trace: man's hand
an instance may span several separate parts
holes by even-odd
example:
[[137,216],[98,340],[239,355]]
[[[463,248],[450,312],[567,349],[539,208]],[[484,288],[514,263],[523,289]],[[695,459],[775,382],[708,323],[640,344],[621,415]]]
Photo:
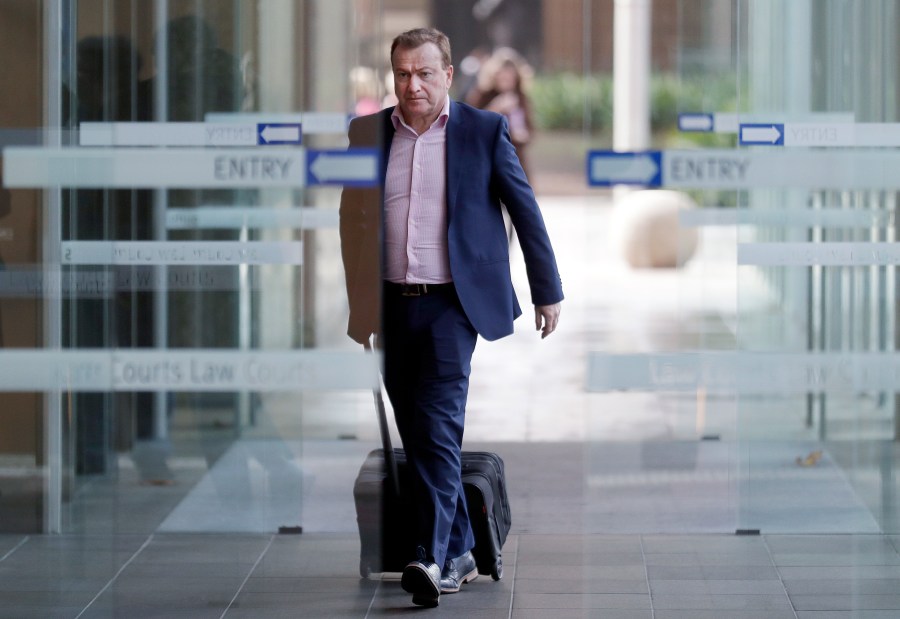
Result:
[[551,305],[535,306],[535,322],[536,330],[542,331],[542,340],[550,335],[556,328],[558,324],[561,307],[561,303],[557,303]]

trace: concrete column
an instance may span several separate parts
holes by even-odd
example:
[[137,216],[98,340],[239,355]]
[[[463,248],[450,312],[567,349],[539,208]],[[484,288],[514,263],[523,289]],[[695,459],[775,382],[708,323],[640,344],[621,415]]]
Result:
[[291,0],[267,0],[259,4],[257,42],[258,40],[258,60],[256,64],[258,72],[258,93],[260,110],[267,112],[291,112],[294,104],[295,81],[299,74],[294,65],[294,40],[300,34],[294,31],[294,19],[295,3]]
[[[358,32],[353,22],[353,8],[356,3],[348,0],[312,0],[308,26],[309,52],[305,69],[309,76],[304,101],[317,111],[346,113],[350,110],[349,74],[352,62],[359,52]],[[344,342],[346,324],[333,320],[340,314],[337,308],[345,304],[345,293],[341,280],[333,275],[342,272],[339,247],[336,236],[328,232],[311,230],[304,234],[304,279],[302,283],[300,309],[306,319],[301,334],[305,346],[323,345],[327,338],[336,334]],[[324,208],[336,207],[337,193],[317,192],[311,196],[314,205]],[[381,56],[376,59],[379,65],[387,54],[386,50],[378,49]],[[345,138],[340,136],[336,146],[342,146]]]
[[347,110],[348,100],[349,60],[349,43],[353,43],[353,36],[350,32],[350,2],[330,0],[315,0],[310,31],[312,43],[309,69],[312,73],[310,100],[318,111],[343,112]]
[[[255,61],[257,72],[258,108],[259,112],[284,113],[295,113],[303,111],[297,97],[302,88],[303,68],[295,53],[297,41],[305,36],[297,30],[297,12],[302,10],[301,4],[291,0],[266,0],[258,3],[257,28],[257,57]],[[275,349],[291,346],[295,320],[294,312],[295,300],[300,295],[295,286],[292,268],[275,266],[256,267],[262,291],[254,318],[258,331],[258,343],[262,348]],[[294,205],[295,191],[283,189],[265,189],[259,191],[260,203],[266,206],[287,208]],[[294,233],[289,228],[263,231],[261,237],[268,241],[294,241]]]
[[789,26],[789,39],[790,51],[785,58],[785,84],[786,112],[801,115],[811,112],[812,72],[813,59],[812,50],[812,8],[810,0],[794,0],[784,4],[785,12],[783,23]]
[[614,89],[613,112],[613,148],[620,151],[637,150],[650,148],[650,120],[651,22],[652,0],[616,0],[614,18]]

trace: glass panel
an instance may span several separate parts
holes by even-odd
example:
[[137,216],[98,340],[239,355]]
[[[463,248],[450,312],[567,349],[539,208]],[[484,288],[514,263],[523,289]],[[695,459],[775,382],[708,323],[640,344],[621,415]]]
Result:
[[[739,261],[740,349],[774,354],[775,361],[790,378],[784,393],[764,395],[740,394],[740,421],[749,480],[742,492],[741,526],[767,531],[814,533],[871,533],[896,531],[896,481],[893,477],[896,407],[890,385],[870,377],[874,365],[892,367],[895,329],[894,260],[888,257],[895,234],[893,185],[888,176],[860,182],[851,174],[834,183],[826,174],[810,174],[818,179],[786,191],[750,190],[748,198],[755,209],[781,209],[794,225],[757,226],[742,233],[740,250],[763,249],[771,258],[761,263],[756,256]],[[839,167],[849,169],[873,146],[889,146],[889,142],[874,142],[866,127],[886,133],[894,119],[895,64],[892,38],[884,36],[884,27],[897,19],[895,2],[880,2],[857,6],[803,2],[782,6],[775,3],[748,3],[749,36],[745,47],[748,60],[746,100],[749,110],[786,117],[784,151],[795,154],[798,167],[817,173],[814,157],[827,151]],[[800,123],[839,113],[849,113],[857,138],[853,141],[813,142],[841,130],[835,122],[803,127]],[[773,67],[769,60],[772,52],[784,59]],[[831,147],[826,151],[804,149],[803,145]],[[827,40],[810,32],[831,32]]]
[[[41,267],[43,219],[41,215],[42,199],[41,193],[25,189],[13,189],[6,186],[7,175],[0,171],[4,185],[0,190],[0,275],[3,279],[3,294],[0,300],[0,346],[4,349],[33,349],[42,347]],[[42,530],[44,518],[41,499],[42,469],[46,463],[43,448],[44,425],[41,394],[22,389],[1,394],[4,430],[0,434],[0,466],[4,472],[0,478],[0,521],[9,533]],[[4,4],[0,28],[4,58],[16,60],[6,62],[0,104],[3,145],[28,143],[43,137],[39,131],[45,114],[43,84],[45,69],[43,62],[42,11],[39,3]],[[9,84],[16,84],[15,97],[9,94]]]
[[[707,384],[700,369],[707,355],[730,355],[736,350],[738,313],[735,255],[737,235],[733,214],[743,198],[734,188],[664,182],[659,189],[617,186],[610,192],[592,191],[589,235],[592,251],[588,320],[588,391],[592,391],[587,422],[591,530],[599,532],[644,533],[734,533],[738,515],[736,393]],[[590,149],[669,152],[681,149],[727,149],[735,147],[733,125],[738,103],[738,38],[741,13],[729,3],[700,0],[684,0],[662,6],[654,4],[650,18],[648,66],[633,61],[615,81],[616,90],[644,89],[649,100],[649,140],[622,147],[603,139],[602,124],[590,119]],[[647,2],[616,4],[614,30],[617,37],[628,37]],[[600,66],[584,75],[600,82],[611,78]],[[614,115],[615,122],[642,122],[623,113]]]
[[[612,260],[625,262],[614,303],[605,298],[613,283],[600,284],[591,314],[607,317],[598,340],[590,343],[589,385],[630,392],[591,396],[589,481],[614,485],[595,496],[598,528],[757,532],[866,533],[896,531],[896,495],[893,468],[897,420],[891,386],[874,377],[875,367],[892,367],[895,335],[894,183],[876,171],[882,157],[892,157],[890,131],[894,119],[895,45],[883,28],[897,18],[894,2],[849,7],[846,3],[724,3],[684,0],[678,3],[677,62],[667,65],[665,54],[651,52],[651,140],[635,140],[618,150],[660,149],[659,161],[635,159],[658,170],[663,192],[614,189],[609,220],[589,229],[592,239],[612,230]],[[650,233],[654,215],[676,208],[674,189],[693,204]],[[652,251],[662,252],[668,242],[679,269],[649,271]],[[616,37],[627,37],[643,4],[635,1],[616,8],[632,17],[616,24]],[[602,164],[616,155],[593,152],[587,171],[595,185],[607,180]],[[609,410],[650,410],[656,413],[625,429]],[[663,20],[652,23],[654,46],[667,39]],[[615,82],[618,90],[643,88],[639,77]],[[633,431],[635,445],[607,445],[609,437],[624,438]],[[591,149],[610,148],[599,135],[591,135]],[[624,73],[641,76],[643,69],[635,60]],[[638,475],[624,482],[619,476],[627,470]],[[679,521],[680,509],[698,511]],[[604,279],[617,272],[601,268]]]
[[[347,338],[347,301],[338,231],[338,209],[343,179],[372,184],[352,166],[304,168],[305,159],[339,157],[346,146],[346,117],[353,104],[350,67],[382,47],[379,2],[84,0],[2,5],[5,40],[14,42],[17,28],[30,33],[37,46],[9,44],[9,57],[21,58],[22,105],[4,117],[5,180],[0,216],[3,220],[3,347],[26,349],[20,357],[4,354],[3,408],[10,421],[2,447],[4,496],[21,495],[3,530],[101,535],[113,532],[273,532],[356,527],[351,513],[336,515],[315,495],[359,463],[370,444],[348,439],[375,438],[370,389],[376,382],[377,360]],[[328,465],[333,454],[350,467],[336,472]],[[46,164],[55,146],[60,164]],[[45,163],[15,165],[30,156]]]

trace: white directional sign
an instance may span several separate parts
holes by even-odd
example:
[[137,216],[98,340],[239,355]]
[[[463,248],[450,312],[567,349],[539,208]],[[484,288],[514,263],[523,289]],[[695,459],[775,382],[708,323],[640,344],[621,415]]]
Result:
[[291,144],[300,145],[302,137],[300,124],[265,123],[267,124],[258,124],[257,129],[260,145],[271,144]]
[[156,122],[115,122],[109,123],[85,122],[80,124],[79,142],[80,146],[152,146],[185,147],[198,146],[221,147],[239,147],[273,145],[301,145],[302,136],[301,123],[275,123],[271,122],[249,123]]
[[678,129],[683,132],[710,132],[726,134],[738,133],[740,125],[744,123],[756,124],[761,123],[784,123],[788,121],[845,124],[854,122],[855,117],[854,113],[827,112],[790,115],[780,114],[717,112],[715,113],[681,113],[678,117]]
[[208,113],[204,116],[206,123],[298,123],[302,125],[302,132],[307,135],[316,134],[346,134],[350,117],[347,113],[327,112],[278,113],[258,112],[239,112],[233,113],[221,112]]
[[249,242],[233,241],[63,241],[60,261],[64,264],[85,264],[132,265],[161,264],[222,265],[257,264],[302,264],[303,254],[302,241],[255,241]]
[[819,392],[855,393],[860,392],[893,391],[900,382],[900,356],[896,353],[788,353],[708,351],[703,352],[643,354],[612,354],[596,352],[590,354],[587,382],[588,391],[598,392],[622,390],[647,391],[694,392],[701,388],[710,394],[776,394],[780,395]]
[[293,351],[250,351],[189,349],[82,351],[16,350],[0,350],[0,364],[5,369],[0,374],[0,391],[39,391],[53,389],[96,392],[171,391],[221,392],[226,391],[288,391],[350,389],[370,389],[378,385],[378,356],[360,351],[303,350]]
[[[741,124],[741,144],[758,144],[793,147],[900,147],[900,123],[831,123],[795,122],[797,123],[770,124],[770,129],[780,135],[776,140],[764,140],[758,130],[759,125]],[[750,131],[750,138],[746,136]]]
[[[155,264],[143,263],[119,267],[99,264],[97,269],[84,268],[47,271],[40,265],[8,267],[0,271],[0,297],[9,298],[108,298],[119,292],[148,291],[162,288],[166,290],[219,291],[233,291],[241,289],[242,282],[228,265],[200,266],[181,263],[169,265],[162,274],[162,280]],[[258,278],[250,278],[249,287],[256,289],[262,285]]]
[[651,187],[703,188],[720,189],[790,188],[836,189],[900,189],[900,152],[883,150],[813,151],[738,149],[698,149],[692,150],[658,151],[623,153],[612,151],[589,151],[587,159],[588,181],[591,186],[608,186],[620,184],[634,184]]
[[683,113],[678,115],[678,127],[681,132],[715,132],[716,128],[715,115],[708,113]]
[[784,125],[778,124],[741,124],[739,131],[739,143],[743,145],[761,144],[766,145],[784,145]]
[[699,209],[680,210],[678,214],[679,225],[686,227],[751,225],[760,226],[807,228],[812,227],[832,228],[867,227],[893,225],[893,212],[883,210],[826,208],[816,209],[784,209],[729,207],[707,207]]
[[335,209],[304,207],[282,208],[211,206],[202,206],[193,208],[169,208],[166,212],[166,228],[171,229],[239,229],[244,227],[262,229],[286,228],[301,229],[334,228],[339,225],[339,212]]
[[775,266],[884,266],[900,264],[900,244],[888,242],[785,242],[772,243],[763,242],[759,243],[742,243],[737,246],[738,265]]
[[[301,147],[266,150],[246,149],[163,148],[155,149],[123,147],[49,148],[12,147],[3,150],[4,181],[7,187],[136,188],[185,188],[302,187],[308,184],[350,184],[360,186],[374,186],[380,182],[377,171],[378,154],[372,149],[353,149],[337,151],[309,151]],[[325,155],[323,177],[308,175],[307,158],[314,163],[321,155]],[[340,161],[332,166],[328,164],[329,160]]]
[[589,184],[595,186],[610,186],[619,184],[658,186],[663,183],[660,175],[661,167],[661,152],[642,152],[590,151],[588,155],[587,163]]

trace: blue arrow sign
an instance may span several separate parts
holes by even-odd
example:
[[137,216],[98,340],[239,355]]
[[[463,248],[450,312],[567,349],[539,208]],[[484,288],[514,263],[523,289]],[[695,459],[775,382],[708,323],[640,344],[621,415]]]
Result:
[[739,127],[739,143],[742,145],[759,145],[780,146],[784,146],[784,124],[772,123],[742,123]]
[[659,187],[662,183],[662,151],[630,152],[602,151],[589,151],[587,159],[587,173],[589,185],[593,186],[638,185],[652,187]]
[[379,153],[377,149],[365,148],[354,148],[343,150],[311,150],[307,152],[307,185],[337,185],[363,187],[371,187],[380,185],[379,170]]
[[286,144],[295,145],[300,145],[302,142],[302,131],[300,123],[257,123],[257,136],[259,145],[282,145]]
[[713,132],[715,128],[714,114],[706,113],[681,113],[678,117],[678,127],[681,132]]

